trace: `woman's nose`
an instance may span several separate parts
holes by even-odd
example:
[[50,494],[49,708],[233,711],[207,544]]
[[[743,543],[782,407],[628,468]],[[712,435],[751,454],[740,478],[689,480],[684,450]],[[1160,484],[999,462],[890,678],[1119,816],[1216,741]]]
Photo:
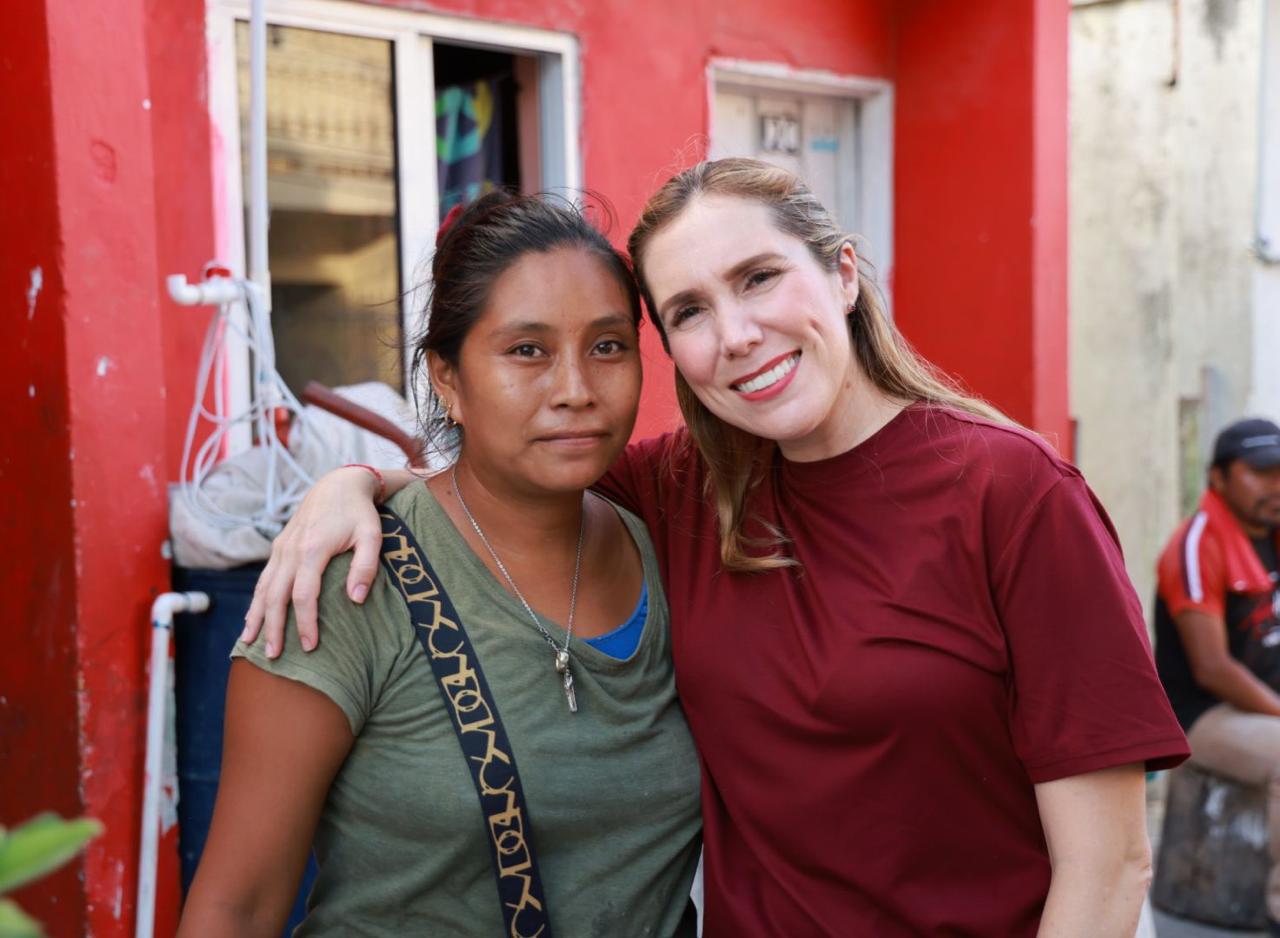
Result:
[[575,408],[588,407],[593,401],[593,394],[589,379],[582,363],[567,357],[560,361],[556,369],[552,405]]
[[763,339],[763,332],[753,316],[741,307],[721,309],[717,320],[720,326],[720,337],[723,353],[730,358],[742,358],[749,354]]

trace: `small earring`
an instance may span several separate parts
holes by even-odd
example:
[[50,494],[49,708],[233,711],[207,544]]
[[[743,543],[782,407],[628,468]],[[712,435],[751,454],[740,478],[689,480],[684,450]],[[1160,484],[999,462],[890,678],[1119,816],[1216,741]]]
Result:
[[447,401],[443,402],[445,411],[444,419],[446,428],[451,430],[456,428],[458,425],[452,414],[452,405]]

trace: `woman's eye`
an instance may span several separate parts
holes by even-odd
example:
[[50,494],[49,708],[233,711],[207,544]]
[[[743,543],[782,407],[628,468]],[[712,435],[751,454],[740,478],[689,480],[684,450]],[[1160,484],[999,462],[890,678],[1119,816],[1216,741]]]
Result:
[[520,357],[530,358],[541,354],[541,349],[537,346],[530,343],[522,343],[510,349],[508,353]]
[[627,346],[619,340],[615,339],[607,339],[596,344],[596,350],[599,354],[606,355],[616,355],[626,350]]
[[747,286],[752,287],[759,286],[770,281],[778,276],[779,271],[772,269],[761,269],[750,274],[747,278]]
[[686,306],[678,309],[671,315],[671,326],[678,326],[697,315],[701,308],[694,306]]

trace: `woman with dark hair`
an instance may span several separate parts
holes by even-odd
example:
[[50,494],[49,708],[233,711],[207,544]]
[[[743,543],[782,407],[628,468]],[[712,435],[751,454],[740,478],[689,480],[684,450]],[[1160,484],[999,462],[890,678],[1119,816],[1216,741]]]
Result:
[[[1115,532],[1078,472],[1036,436],[954,387],[909,348],[885,314],[847,236],[794,174],[753,160],[725,159],[697,165],[668,181],[647,203],[628,243],[648,310],[677,368],[677,392],[686,428],[629,446],[596,488],[641,515],[654,539],[669,597],[678,688],[703,764],[706,936],[1133,936],[1150,871],[1143,769],[1172,766],[1188,752],[1154,671],[1140,605],[1127,579]],[[356,471],[322,479],[277,544],[246,626],[277,642],[291,591],[303,633],[314,634],[309,590],[327,554],[346,547],[371,513],[365,479]],[[363,562],[348,582],[353,599],[374,572]],[[357,563],[370,545],[355,537]]]
[[698,849],[698,765],[674,691],[667,613],[651,542],[638,518],[586,490],[617,459],[634,425],[641,380],[638,346],[639,299],[626,262],[577,211],[544,199],[494,194],[470,206],[446,232],[434,256],[428,324],[414,355],[430,382],[424,411],[432,437],[455,436],[457,458],[450,468],[392,496],[380,521],[383,558],[389,570],[359,607],[342,597],[345,561],[332,565],[318,600],[325,638],[307,655],[292,633],[280,649],[238,644],[228,690],[222,775],[210,835],[183,914],[183,937],[279,935],[313,841],[320,870],[298,935],[692,935],[688,898]]

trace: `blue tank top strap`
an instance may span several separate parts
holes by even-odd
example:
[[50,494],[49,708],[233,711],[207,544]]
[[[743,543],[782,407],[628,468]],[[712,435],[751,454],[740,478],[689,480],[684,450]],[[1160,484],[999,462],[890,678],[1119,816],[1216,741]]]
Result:
[[642,583],[642,590],[637,607],[626,622],[614,629],[602,635],[586,639],[586,643],[609,656],[622,660],[630,657],[638,647],[648,612],[648,600],[647,583]]

